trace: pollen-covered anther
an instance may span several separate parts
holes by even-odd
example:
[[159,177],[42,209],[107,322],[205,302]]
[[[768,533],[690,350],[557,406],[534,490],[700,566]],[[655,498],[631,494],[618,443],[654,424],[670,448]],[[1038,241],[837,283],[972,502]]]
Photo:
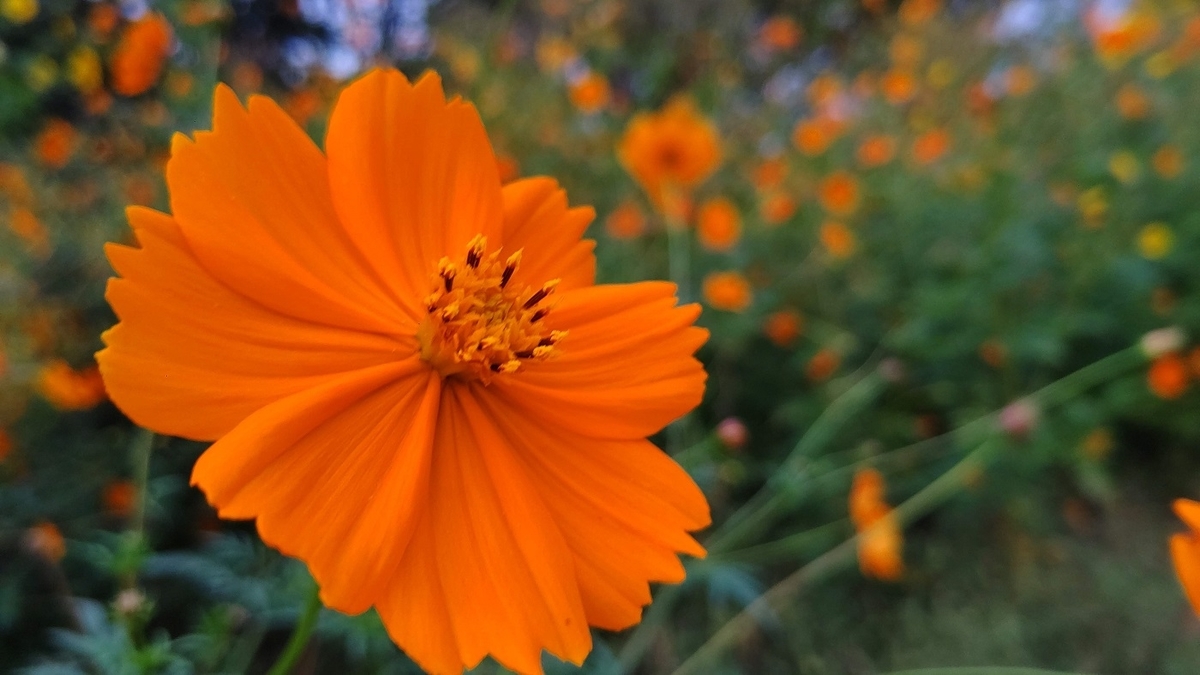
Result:
[[527,362],[544,360],[553,356],[567,333],[547,326],[543,321],[550,309],[546,301],[560,282],[553,279],[535,288],[513,281],[522,259],[521,249],[501,259],[501,251],[487,252],[487,239],[480,235],[468,242],[461,267],[448,257],[437,261],[431,280],[432,292],[424,299],[428,314],[417,331],[422,358],[444,376],[479,380],[487,384],[495,375],[517,373]]

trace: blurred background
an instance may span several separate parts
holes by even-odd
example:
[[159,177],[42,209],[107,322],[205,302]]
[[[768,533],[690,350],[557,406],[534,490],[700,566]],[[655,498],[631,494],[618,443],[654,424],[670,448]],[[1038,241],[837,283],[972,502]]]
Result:
[[[1200,353],[1185,336],[1200,334],[1200,6],[1189,0],[507,0],[0,0],[0,673],[264,673],[283,647],[312,584],[303,566],[262,545],[250,523],[220,522],[187,478],[203,444],[151,436],[133,427],[107,399],[92,356],[114,318],[104,299],[104,242],[131,240],[122,209],[131,203],[169,209],[163,170],[172,133],[208,128],[214,83],[274,97],[320,144],[328,112],[345,82],[373,64],[395,64],[412,77],[432,68],[481,111],[504,179],[548,173],[564,184],[573,203],[595,205],[600,280],[675,279],[685,300],[703,303],[709,387],[702,407],[656,439],[698,480],[712,504],[715,525],[699,537],[711,551],[681,586],[659,588],[642,624],[621,634],[598,633],[587,673],[875,673],[948,666],[1028,666],[1084,673],[1200,673],[1200,628],[1172,572],[1166,539],[1184,528],[1169,511],[1173,498],[1199,496]],[[695,127],[715,129],[722,153],[708,176],[666,203],[650,196],[617,158],[631,120],[668,106]],[[417,673],[370,613],[354,618],[325,610],[297,673]],[[865,499],[894,526],[881,537],[856,539]],[[548,673],[577,672],[547,656]]]

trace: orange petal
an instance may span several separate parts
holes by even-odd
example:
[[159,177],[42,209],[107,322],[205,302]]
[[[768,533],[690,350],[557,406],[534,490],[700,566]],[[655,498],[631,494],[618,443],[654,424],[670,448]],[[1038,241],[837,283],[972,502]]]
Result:
[[644,439],[609,441],[581,436],[528,419],[493,387],[474,387],[475,395],[488,415],[502,431],[511,447],[516,448],[576,559],[576,572],[588,620],[592,625],[615,630],[637,622],[641,607],[650,601],[648,581],[680,582],[685,576],[675,552],[704,556],[704,550],[685,532],[706,527],[710,521],[707,502],[695,483],[671,458]]
[[107,252],[121,278],[110,280],[106,296],[121,322],[103,336],[107,347],[96,356],[110,397],[135,423],[165,434],[208,440],[220,437],[250,414],[269,403],[319,383],[335,374],[396,360],[398,353],[414,354],[417,346],[411,338],[394,338],[314,324],[275,313],[222,285],[197,263],[171,216],[135,206],[127,212],[142,248],[109,245]]
[[350,614],[364,611],[383,594],[401,558],[427,500],[434,425],[439,411],[440,379],[416,357],[348,374],[270,405],[250,416],[205,452],[196,463],[192,478],[223,518],[256,518],[262,540],[284,553],[304,560],[321,588],[322,600],[328,606]]
[[539,287],[550,279],[561,278],[558,292],[594,285],[595,273],[594,242],[582,240],[583,233],[596,214],[591,207],[568,209],[566,194],[552,178],[539,177],[514,181],[503,188],[504,212],[504,245],[507,252],[523,249],[522,260],[514,277],[518,283]]
[[1200,532],[1200,502],[1187,499],[1176,499],[1173,504],[1173,508],[1178,517],[1194,532]]
[[213,132],[197,132],[195,142],[177,134],[166,170],[173,214],[198,261],[217,279],[239,293],[279,313],[305,320],[361,330],[390,332],[398,323],[416,325],[417,317],[374,275],[344,231],[331,202],[325,157],[289,116],[267,97],[253,97],[246,111],[229,88],[220,84],[215,94]]
[[555,328],[570,331],[556,355],[547,361],[528,363],[516,377],[499,378],[493,383],[528,419],[541,420],[589,437],[618,439],[645,438],[697,406],[703,394],[706,375],[701,364],[691,356],[707,338],[707,331],[691,326],[700,312],[697,305],[677,307],[672,283],[644,282],[635,284],[596,286],[564,293],[546,320]]
[[1200,615],[1200,539],[1193,535],[1183,534],[1175,534],[1170,537],[1170,550],[1176,573],[1195,614]]
[[336,209],[359,249],[381,277],[393,280],[418,312],[421,300],[429,293],[430,276],[442,256],[457,258],[465,254],[467,242],[478,233],[490,238],[491,248],[501,247],[503,211],[495,156],[475,107],[458,99],[446,102],[439,77],[430,71],[413,85],[396,69],[375,69],[343,90],[330,120],[326,142],[331,188]]
[[487,653],[517,673],[540,673],[543,648],[565,660],[581,664],[590,649],[591,642],[570,552],[520,459],[472,397],[475,392],[458,382],[448,388],[438,426],[431,490],[438,567],[463,662],[471,667]]

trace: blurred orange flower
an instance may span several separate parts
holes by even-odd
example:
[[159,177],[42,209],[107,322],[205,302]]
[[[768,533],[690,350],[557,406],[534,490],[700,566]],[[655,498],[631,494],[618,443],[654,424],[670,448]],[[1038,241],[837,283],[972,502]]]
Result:
[[0,428],[0,464],[4,463],[6,459],[10,456],[14,448],[14,444],[10,435],[5,429]]
[[102,494],[102,502],[106,511],[120,517],[127,517],[132,514],[137,495],[136,487],[130,480],[117,480],[109,483],[104,487]]
[[88,17],[88,27],[102,43],[106,40],[120,22],[120,15],[116,6],[108,2],[92,2]]
[[865,168],[875,168],[889,163],[895,155],[896,143],[893,137],[881,134],[867,136],[860,144],[857,151],[858,162]]
[[904,69],[894,68],[883,75],[879,82],[880,90],[885,100],[894,105],[899,105],[909,102],[916,94],[917,80],[911,73]]
[[1173,534],[1168,542],[1175,571],[1194,612],[1200,616],[1200,502],[1186,499],[1178,499],[1172,504],[1176,514],[1188,528],[1189,532]]
[[581,112],[585,114],[593,114],[605,108],[610,101],[611,93],[608,81],[604,76],[594,71],[590,71],[570,84],[568,90],[568,96],[571,103]]
[[1185,161],[1183,154],[1178,147],[1171,145],[1164,145],[1157,150],[1152,157],[1152,165],[1154,169],[1162,178],[1169,179],[1173,179],[1179,176],[1183,169]]
[[844,224],[834,221],[827,221],[821,227],[819,233],[820,241],[831,255],[835,258],[840,259],[846,258],[853,254],[857,247],[856,237]]
[[59,528],[54,523],[43,521],[32,526],[25,531],[23,541],[25,548],[34,554],[50,562],[57,563],[65,556],[66,548],[66,542]]
[[798,205],[793,197],[783,192],[772,192],[764,197],[760,203],[760,213],[764,223],[770,226],[777,226],[787,221],[795,215]]
[[903,23],[912,26],[920,26],[930,21],[937,15],[941,8],[942,0],[903,0],[898,11],[898,16]]
[[919,165],[929,165],[944,157],[950,150],[952,143],[952,137],[948,131],[941,128],[936,128],[922,134],[915,139],[912,145],[912,157]]
[[817,117],[800,120],[795,126],[792,133],[792,141],[795,147],[806,155],[811,157],[818,156],[824,153],[842,132],[843,124],[826,117]]
[[671,200],[673,194],[686,193],[704,181],[717,169],[722,157],[717,129],[711,121],[701,115],[690,98],[680,96],[673,99],[660,111],[638,113],[629,123],[618,147],[618,157],[626,169],[645,191],[655,206],[661,208]]
[[1191,377],[1187,362],[1177,353],[1167,353],[1156,358],[1152,363],[1147,374],[1147,384],[1151,392],[1161,399],[1172,400],[1180,397],[1189,389]]
[[978,353],[982,361],[992,368],[998,369],[1004,366],[1008,357],[1008,349],[1003,343],[996,339],[988,339],[981,343],[978,349]]
[[885,499],[885,483],[882,475],[876,469],[866,468],[857,471],[852,482],[849,498],[849,513],[858,536],[858,555],[861,571],[866,576],[888,581],[899,580],[904,570],[902,555],[903,535],[893,511]]
[[804,324],[802,316],[796,311],[792,309],[784,309],[771,313],[764,322],[763,331],[768,338],[773,343],[781,348],[789,348],[803,331]]
[[774,51],[785,51],[793,49],[798,46],[803,36],[803,32],[799,24],[789,16],[776,15],[764,22],[759,31],[759,42],[768,49]]
[[157,81],[163,71],[165,61],[170,52],[173,35],[170,25],[162,15],[152,11],[126,27],[110,59],[111,81],[113,91],[124,96],[137,96],[149,90]]
[[1033,69],[1026,65],[1017,65],[1008,69],[1005,75],[1005,89],[1010,96],[1017,97],[1022,97],[1028,95],[1037,86],[1037,75]]
[[543,650],[579,665],[591,649],[590,625],[618,631],[639,621],[652,582],[680,582],[686,574],[676,554],[705,555],[689,533],[710,523],[706,498],[684,470],[646,439],[700,403],[706,375],[693,355],[708,335],[694,325],[699,305],[677,306],[674,285],[663,282],[595,286],[593,244],[581,238],[594,212],[569,206],[565,193],[552,178],[528,178],[501,186],[492,145],[473,105],[446,97],[436,73],[410,83],[398,70],[375,69],[345,88],[334,107],[322,151],[273,100],[254,95],[244,108],[231,88],[217,87],[213,131],[175,137],[166,172],[172,215],[137,207],[127,210],[140,247],[108,246],[116,273],[106,294],[120,322],[103,336],[106,347],[97,357],[112,399],[137,424],[160,433],[216,442],[196,462],[192,479],[223,518],[253,519],[264,542],[307,563],[326,605],[353,615],[375,606],[390,636],[426,671],[457,673],[490,655],[511,671],[540,674]]
[[823,179],[819,186],[819,199],[825,210],[834,215],[845,216],[854,212],[858,207],[860,196],[859,182],[847,171],[836,171]]
[[9,229],[20,238],[33,253],[40,256],[48,254],[50,249],[48,234],[43,224],[30,209],[23,207],[14,207],[9,214]]
[[742,312],[751,304],[752,294],[750,286],[746,279],[739,273],[731,271],[711,273],[703,280],[702,293],[706,303],[715,309],[732,312]]
[[753,170],[753,181],[756,188],[762,192],[779,186],[786,176],[787,166],[783,158],[778,156],[764,159]]
[[698,210],[697,223],[697,233],[699,244],[712,251],[729,251],[741,238],[741,218],[736,206],[728,198],[717,197],[708,200],[702,204]]
[[609,236],[622,240],[636,238],[645,232],[646,218],[639,206],[633,200],[626,200],[616,207],[605,220],[605,229]]
[[841,364],[841,357],[838,352],[830,348],[822,348],[810,359],[806,367],[806,377],[813,382],[823,382],[837,372]]
[[92,367],[77,371],[61,359],[55,359],[42,366],[37,374],[35,385],[39,393],[54,406],[61,410],[83,410],[92,408],[105,399],[105,387],[97,368]]
[[1117,109],[1121,116],[1130,120],[1140,120],[1148,116],[1150,111],[1150,101],[1142,89],[1132,83],[1125,83],[1117,92],[1115,101]]
[[52,169],[64,168],[74,153],[77,141],[77,135],[73,126],[64,120],[58,119],[50,119],[44,126],[34,141],[34,148],[36,157],[41,164]]

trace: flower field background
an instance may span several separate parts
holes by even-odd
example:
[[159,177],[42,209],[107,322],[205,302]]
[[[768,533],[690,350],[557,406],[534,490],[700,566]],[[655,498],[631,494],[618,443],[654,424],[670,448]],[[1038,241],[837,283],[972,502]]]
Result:
[[[169,207],[163,172],[173,133],[209,128],[214,85],[271,96],[320,143],[338,90],[369,65],[394,63],[412,78],[431,68],[482,114],[504,180],[544,174],[560,180],[574,205],[593,205],[598,277],[608,283],[672,279],[712,336],[699,353],[709,375],[703,404],[655,438],[702,486],[714,524],[697,535],[709,556],[685,560],[686,582],[657,588],[640,624],[619,634],[598,631],[584,673],[874,673],[965,666],[1037,667],[1068,672],[1189,674],[1200,671],[1200,626],[1173,571],[1167,539],[1186,528],[1170,511],[1173,500],[1200,494],[1200,207],[1200,9],[1190,2],[831,0],[820,2],[681,1],[294,3],[289,2],[0,0],[0,673],[265,673],[285,646],[313,584],[304,566],[263,545],[250,522],[221,522],[188,478],[205,445],[139,431],[108,401],[93,356],[115,318],[105,301],[105,242],[131,242],[125,206]],[[295,672],[417,673],[371,612],[354,618],[325,609]],[[547,673],[578,672],[547,656]],[[478,672],[505,672],[488,660]]]

